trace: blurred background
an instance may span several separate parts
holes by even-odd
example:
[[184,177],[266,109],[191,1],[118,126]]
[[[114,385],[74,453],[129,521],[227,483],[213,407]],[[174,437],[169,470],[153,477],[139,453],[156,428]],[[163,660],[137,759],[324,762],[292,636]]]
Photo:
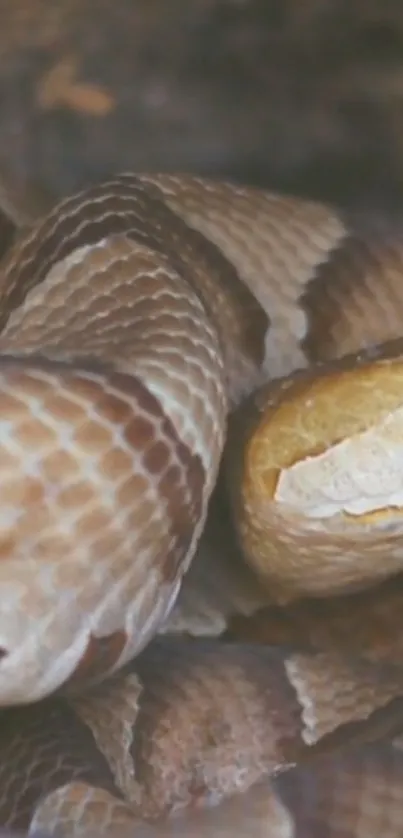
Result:
[[54,198],[116,171],[153,169],[189,171],[216,177],[226,177],[351,206],[399,208],[403,197],[403,4],[398,0],[115,0],[0,0],[0,178],[26,201],[32,189]]

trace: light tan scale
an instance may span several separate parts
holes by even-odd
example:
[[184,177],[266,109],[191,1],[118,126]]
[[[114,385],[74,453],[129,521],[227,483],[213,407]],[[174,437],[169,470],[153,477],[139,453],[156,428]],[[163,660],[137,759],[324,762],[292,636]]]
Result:
[[[398,639],[398,599],[382,587],[379,619],[389,636],[386,654],[374,654],[371,632],[353,646],[351,659],[345,642],[311,643],[287,636],[286,645],[268,649],[261,635],[246,643],[250,617],[309,596],[318,598],[366,596],[361,621],[371,620],[371,596],[403,569],[403,342],[399,340],[403,293],[403,236],[398,224],[382,229],[317,203],[184,176],[128,174],[113,178],[63,202],[17,239],[0,268],[0,704],[4,706],[0,736],[0,827],[90,836],[92,832],[169,835],[177,818],[178,834],[240,832],[235,798],[245,800],[243,830],[273,838],[335,835],[338,823],[351,838],[397,837],[402,807],[396,794],[402,770],[400,746],[391,739],[403,729],[403,673]],[[317,803],[317,820],[301,800],[309,782]],[[225,512],[219,513],[217,489],[226,491]],[[376,806],[373,789],[376,776],[382,780]],[[204,533],[210,500],[213,514]],[[393,620],[383,619],[393,602]],[[237,613],[247,628],[234,624]],[[61,689],[65,697],[47,698]]]

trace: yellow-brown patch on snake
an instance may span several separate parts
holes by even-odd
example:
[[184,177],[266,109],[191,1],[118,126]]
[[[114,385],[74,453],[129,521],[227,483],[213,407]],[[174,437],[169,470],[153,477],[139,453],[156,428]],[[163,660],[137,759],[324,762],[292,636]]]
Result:
[[[248,408],[248,440],[238,456],[237,477],[229,483],[237,512],[236,523],[245,554],[262,579],[266,579],[270,596],[281,604],[305,594],[327,596],[364,587],[401,570],[403,561],[401,510],[394,498],[399,496],[400,474],[398,465],[401,447],[403,387],[402,341],[391,341],[380,349],[370,351],[359,359],[353,356],[289,376],[263,388]],[[281,483],[297,466],[301,471],[299,494]],[[356,500],[369,505],[364,514],[345,514]],[[377,492],[383,493],[380,503],[384,515],[379,517]],[[388,423],[393,428],[387,436],[384,430]],[[346,444],[350,447],[348,457],[343,455]]]

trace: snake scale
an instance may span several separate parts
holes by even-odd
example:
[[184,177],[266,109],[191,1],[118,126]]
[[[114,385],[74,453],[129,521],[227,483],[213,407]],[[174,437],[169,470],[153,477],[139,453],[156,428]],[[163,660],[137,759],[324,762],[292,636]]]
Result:
[[403,224],[350,215],[318,203],[189,176],[123,174],[67,198],[19,234],[3,258],[0,276],[0,826],[15,833],[130,836],[201,835],[388,838],[401,835],[403,759],[402,583],[403,553],[403,340]]

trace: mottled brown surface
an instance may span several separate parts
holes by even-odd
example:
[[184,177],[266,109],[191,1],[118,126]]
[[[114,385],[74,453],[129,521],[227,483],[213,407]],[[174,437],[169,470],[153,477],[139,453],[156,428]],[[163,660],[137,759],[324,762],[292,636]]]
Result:
[[235,616],[230,622],[229,629],[230,636],[252,642],[308,647],[320,649],[349,649],[352,653],[370,660],[387,662],[400,665],[403,661],[403,578],[398,576],[370,590],[349,596],[331,597],[325,600],[306,599],[284,608],[269,607],[259,609],[252,617]]
[[0,212],[0,258],[4,255],[12,243],[14,239],[15,233],[15,229],[14,225],[8,217],[2,212]]
[[106,0],[62,0],[50,8],[46,0],[1,0],[0,8],[2,27],[0,37],[0,167],[23,202],[27,185],[59,196],[120,169],[189,170],[206,174],[229,175],[266,185],[347,202],[400,201],[403,187],[402,104],[402,72],[403,16],[400,6],[391,0],[269,0],[122,0],[118,5]]
[[[106,830],[119,827],[118,811],[123,801],[133,823],[144,818],[153,822],[179,815],[192,819],[203,808],[222,804],[245,792],[245,817],[255,784],[267,781],[298,761],[308,764],[288,780],[276,782],[277,790],[300,816],[303,830],[307,819],[303,790],[310,781],[320,803],[315,814],[322,827],[365,812],[359,790],[369,774],[376,780],[377,764],[382,787],[378,792],[380,816],[385,817],[390,783],[396,784],[401,772],[402,752],[383,745],[368,762],[365,743],[381,735],[389,737],[402,729],[402,680],[386,669],[383,675],[339,656],[294,655],[278,649],[202,640],[156,640],[130,667],[95,690],[68,700],[54,699],[26,708],[2,712],[0,734],[0,824],[22,830],[38,823],[36,812],[52,814],[57,835],[81,834],[80,830],[101,825]],[[332,779],[339,783],[355,775],[356,794],[344,800]],[[337,755],[324,762],[326,773],[321,772],[322,756],[329,750]],[[350,764],[349,751],[356,742],[357,759]],[[273,829],[273,838],[283,835]],[[217,809],[217,825],[222,816]],[[46,825],[52,832],[52,819]]]

